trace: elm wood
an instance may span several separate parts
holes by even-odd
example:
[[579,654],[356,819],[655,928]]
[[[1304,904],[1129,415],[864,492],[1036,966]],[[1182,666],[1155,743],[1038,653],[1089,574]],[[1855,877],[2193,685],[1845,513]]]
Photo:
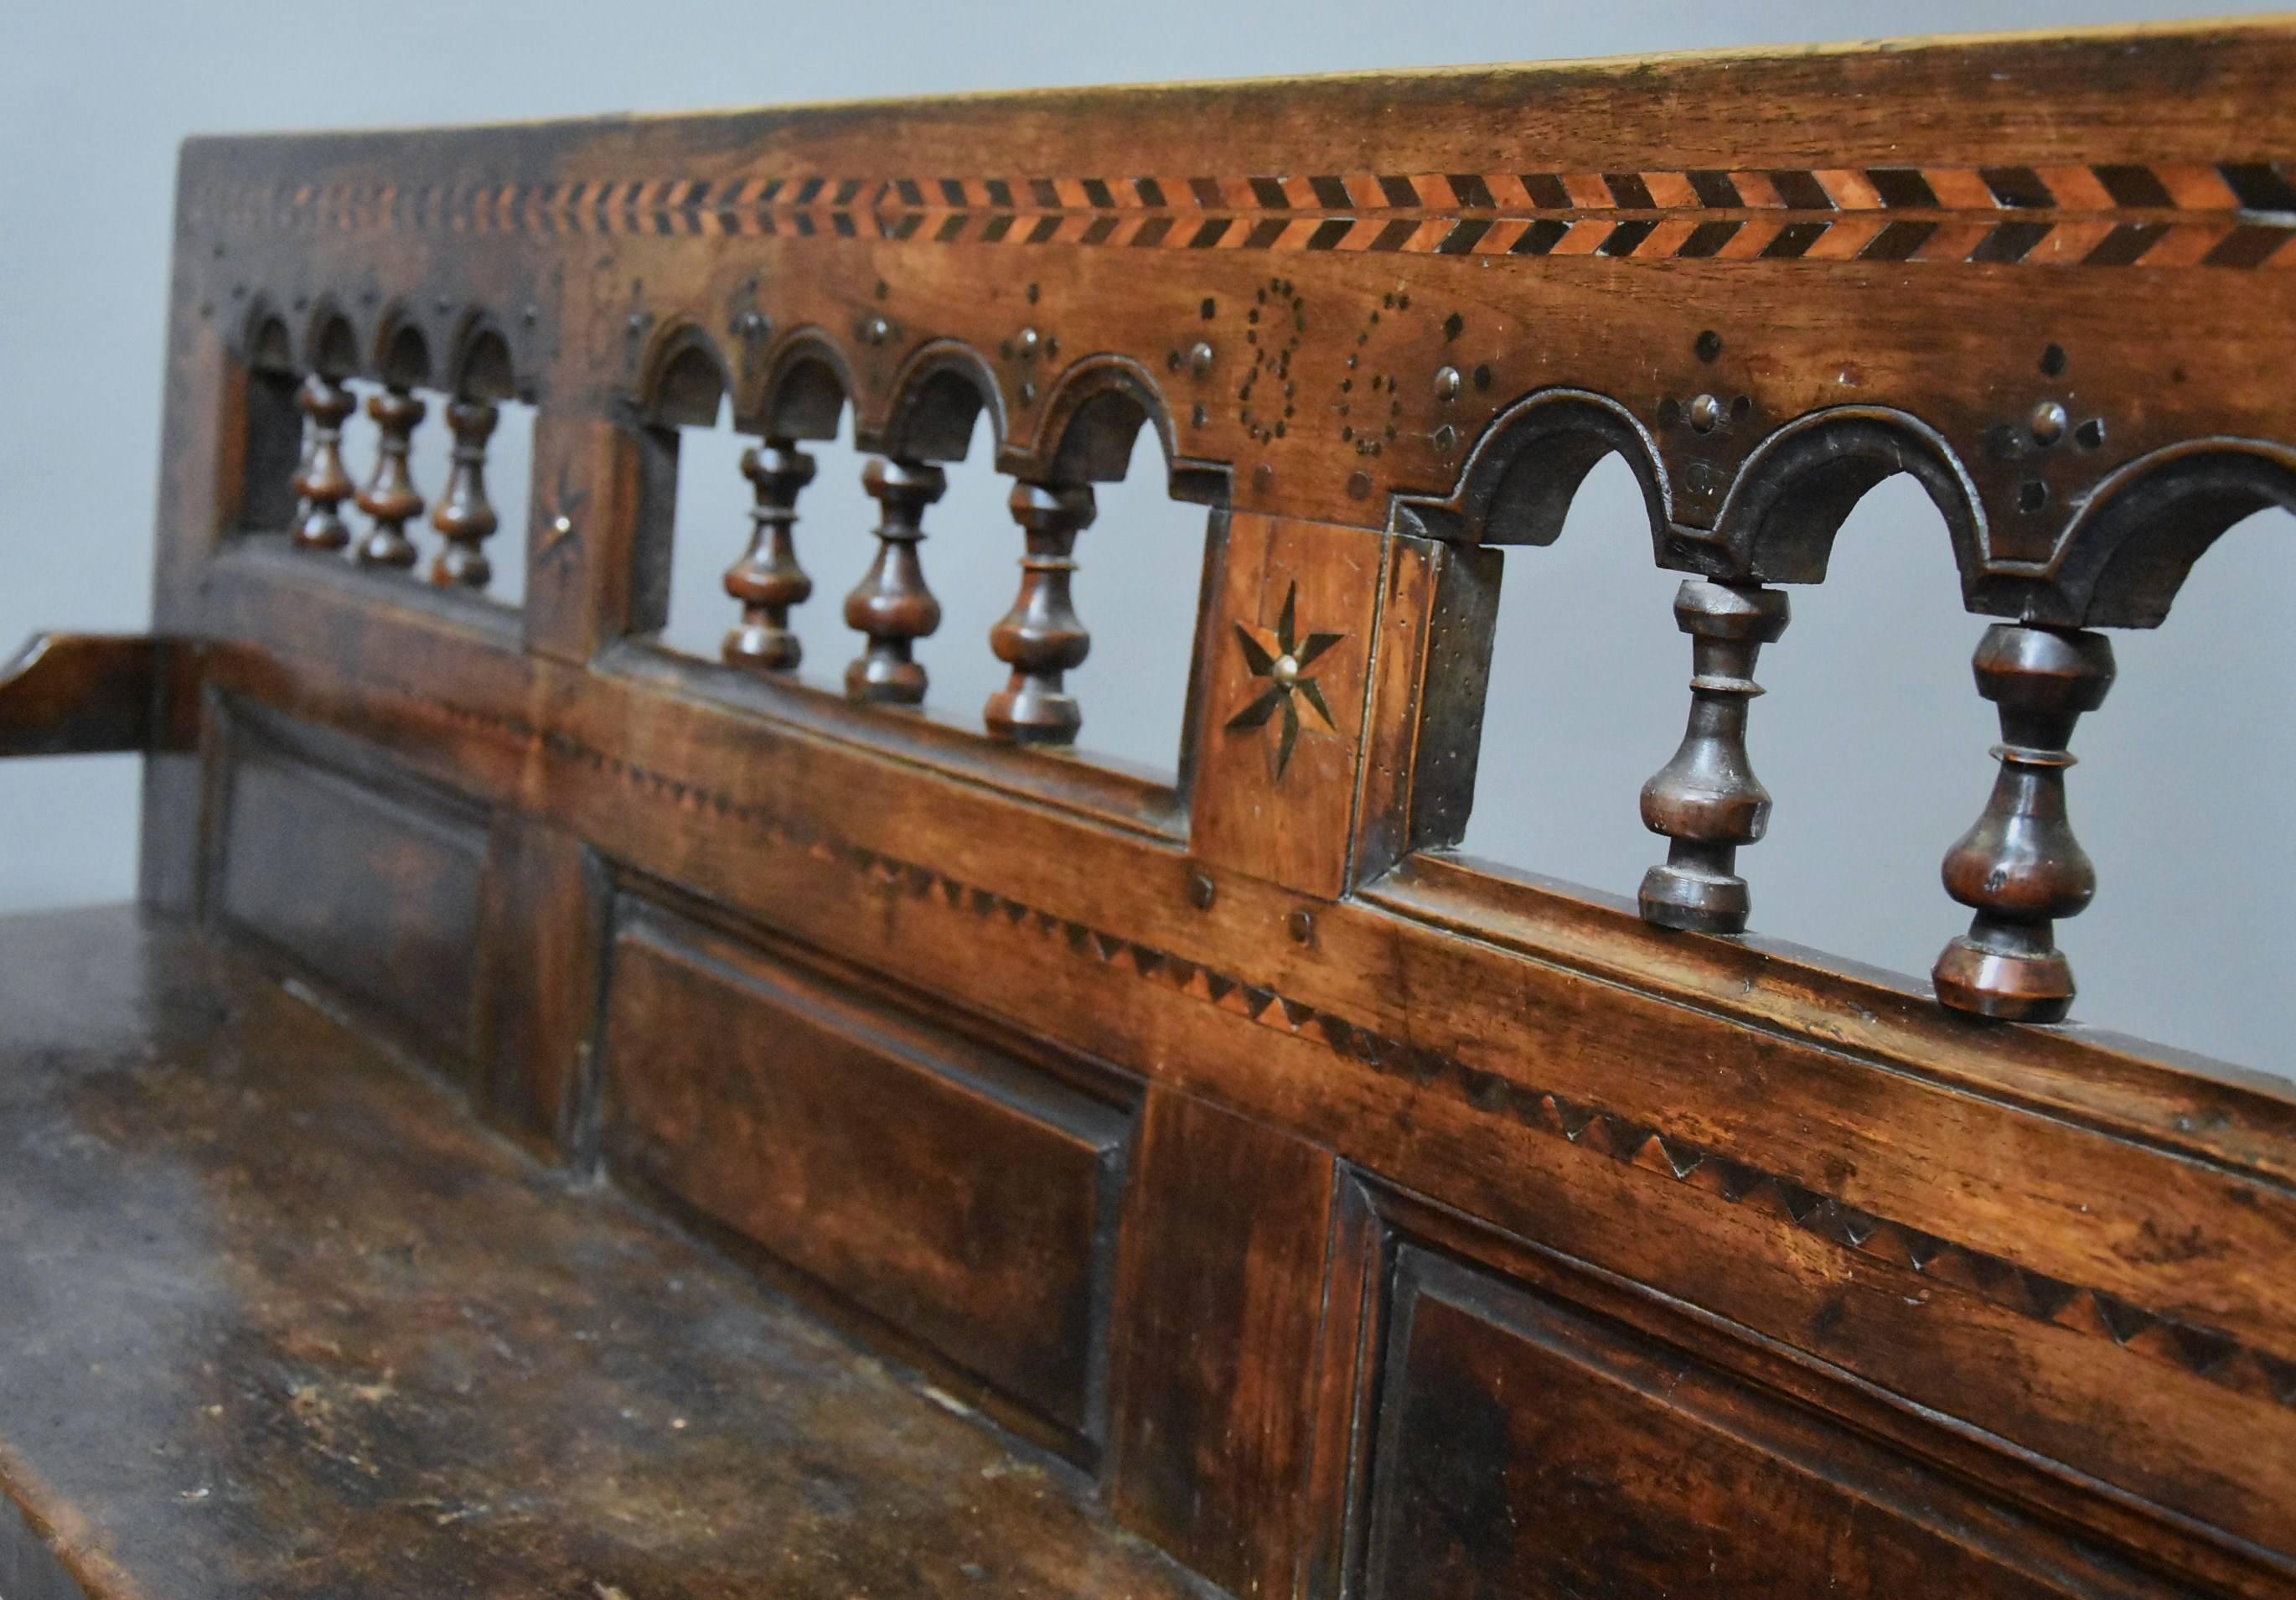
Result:
[[[2296,36],[2273,21],[2155,30],[1194,87],[530,127],[193,144],[184,161],[184,250],[194,293],[228,306],[234,283],[283,305],[306,286],[372,286],[441,349],[470,303],[508,317],[539,283],[565,285],[535,378],[545,404],[594,408],[637,395],[654,339],[699,337],[746,417],[838,410],[821,391],[847,390],[864,447],[887,447],[924,414],[988,413],[1004,471],[1046,482],[1094,403],[1120,388],[1152,415],[1180,485],[1246,509],[1379,529],[1423,516],[1473,538],[1478,447],[1587,402],[1548,442],[1558,464],[1621,441],[1652,488],[1653,551],[1669,567],[1731,582],[1818,578],[1835,523],[1876,476],[1908,470],[1943,501],[1968,597],[1986,613],[2090,627],[2159,620],[2187,559],[2239,509],[2286,496],[2288,454],[2278,383],[2296,317],[2273,152],[2296,144],[2284,94]],[[1625,308],[1642,356],[1620,376],[1616,341]],[[950,375],[979,390],[970,409],[940,403]]]
[[1053,487],[1022,482],[1014,486],[1008,505],[1027,541],[1021,584],[1013,607],[991,629],[990,643],[996,658],[1013,669],[1007,686],[990,696],[982,717],[991,736],[1019,743],[1072,744],[1082,724],[1081,710],[1063,685],[1064,673],[1081,665],[1089,652],[1090,636],[1074,611],[1070,589],[1075,537],[1094,521],[1096,507],[1090,484]]
[[792,537],[798,496],[816,476],[816,459],[789,443],[772,441],[744,450],[740,469],[753,488],[752,532],[748,550],[724,575],[725,591],[743,606],[742,622],[726,636],[721,652],[728,663],[775,670],[793,670],[802,661],[801,641],[789,628],[789,611],[811,595],[814,583],[798,562]]
[[425,503],[414,486],[407,464],[412,432],[428,413],[425,403],[403,389],[387,389],[369,398],[365,409],[380,429],[377,461],[368,483],[358,491],[356,503],[374,524],[356,546],[354,555],[359,565],[411,569],[418,559],[418,551],[406,535],[406,523],[421,514]]
[[[194,149],[187,155],[170,434],[226,461],[230,395],[202,365],[234,335],[196,322],[201,300],[354,283],[429,306],[511,308],[536,283],[566,283],[535,342],[544,425],[595,431],[562,460],[586,487],[660,452],[615,439],[657,330],[744,325],[717,354],[744,423],[851,404],[863,443],[890,450],[972,357],[1004,468],[1043,483],[1125,393],[1160,431],[1177,484],[1295,521],[1393,529],[1365,644],[1367,711],[1343,799],[1283,812],[1234,852],[1188,862],[1111,786],[1086,792],[1013,751],[961,755],[930,726],[882,731],[718,669],[673,671],[636,641],[669,540],[646,513],[592,517],[529,636],[552,661],[513,661],[468,620],[229,559],[201,571],[221,495],[171,496],[163,561],[216,632],[277,642],[286,667],[248,692],[385,742],[409,767],[544,817],[599,850],[858,965],[1300,1136],[1906,1398],[1894,1424],[1957,1473],[2217,1592],[2287,1593],[2286,1545],[2289,1438],[2264,1358],[2288,1352],[2285,1098],[2184,1079],[2157,1051],[1979,1028],[1882,984],[1775,954],[1658,937],[1609,907],[1418,859],[1380,872],[1404,788],[1388,723],[1436,652],[1399,626],[1425,600],[1403,554],[1414,535],[1517,542],[1568,498],[1476,478],[1510,444],[1538,487],[1622,444],[1650,488],[1659,560],[1720,580],[1808,581],[1822,572],[1831,523],[1887,465],[1913,471],[1955,507],[1962,470],[1986,518],[1948,517],[1977,608],[2047,623],[2155,619],[2212,515],[2187,495],[2160,542],[2130,544],[2107,479],[2243,504],[2278,439],[2292,301],[2287,275],[2170,258],[2254,238],[2218,164],[2289,144],[2285,27],[1370,80]],[[1309,186],[1275,206],[1246,174],[1354,174],[1369,149],[1406,185],[1346,226],[1411,234],[1396,250],[1220,250],[1168,256],[1135,242],[1185,209],[1085,190],[1095,173],[1210,173],[1238,234],[1308,241],[1335,216]],[[1614,174],[1654,190],[1644,211],[1605,179],[1555,212],[1570,250],[1514,258],[1493,234],[1547,221],[1472,206],[1479,151],[1551,150],[1558,176]],[[1678,204],[1695,174],[1792,195],[1887,168],[1964,189],[1934,209]],[[1228,782],[1218,674],[1239,616],[1216,592],[1201,623],[1191,801]],[[1025,184],[1004,225],[986,185],[996,173],[1049,173],[1070,238],[996,257],[988,227],[1023,243],[1046,220]],[[957,172],[966,217],[943,194],[903,239],[898,169],[915,151]],[[2161,453],[2241,436],[2261,441],[2246,468],[2177,479]],[[1900,218],[1932,231],[1936,259],[1833,259]],[[414,198],[336,232],[324,196],[381,179]],[[2183,210],[2126,207],[2127,171],[2233,197]],[[1681,254],[1710,219],[1743,242],[1808,236],[1804,257]],[[2132,269],[2081,266],[2079,245],[2132,227],[2162,255]],[[1371,885],[1354,905],[1304,891],[1285,851],[1332,866],[1316,883]],[[1975,264],[1955,254],[2036,233],[2028,260]],[[2014,431],[2078,397],[2054,445]],[[1620,227],[1644,231],[1631,256],[1574,253]],[[1265,584],[1243,616],[1273,628],[1286,586]],[[1465,258],[1426,248],[1491,217]],[[780,384],[800,348],[828,384]],[[479,172],[504,185],[466,203],[446,191]],[[223,423],[173,423],[222,392]]]
[[924,536],[920,523],[923,509],[945,493],[947,477],[939,466],[873,456],[865,469],[864,486],[881,509],[877,552],[869,570],[845,599],[844,616],[848,625],[866,637],[865,650],[849,665],[845,680],[848,697],[857,702],[906,705],[922,703],[928,689],[926,669],[914,659],[914,642],[937,630],[942,615],[939,603],[926,587],[917,547]]
[[430,521],[447,543],[430,568],[430,580],[438,587],[484,589],[491,579],[493,568],[484,553],[484,541],[499,529],[499,516],[488,496],[483,476],[488,444],[500,419],[496,406],[483,401],[461,398],[449,402],[444,414],[454,437],[449,480]]
[[[1224,874],[1210,915],[1187,899],[1188,866],[954,783],[888,786],[882,763],[652,685],[568,676],[541,661],[503,661],[468,622],[410,605],[361,607],[316,569],[236,559],[216,573],[233,629],[272,637],[301,665],[270,691],[374,729],[416,761],[447,762],[554,809],[614,854],[752,906],[804,938],[1060,1035],[1335,1142],[1404,1180],[1503,1216],[1525,1179],[1562,1159],[1604,1180],[1614,1163],[1475,1104],[1489,1087],[1446,1066],[1423,1088],[1333,1054],[1319,1016],[1419,1037],[1505,1084],[1523,1074],[1510,1041],[1544,1038],[1538,1066],[1563,1093],[1641,1116],[1722,1117],[1732,1153],[1806,1164],[1805,1185],[1838,1168],[1858,1175],[1849,1200],[2146,1305],[2205,1297],[2208,1321],[2272,1288],[2245,1265],[2284,1250],[2284,1208],[2266,1190],[2234,1198],[2191,1166],[1921,1083],[1922,1054],[1945,1053],[1954,1035],[1936,1029],[1881,1072],[1837,1048],[1874,995],[1854,988],[1765,997],[1750,968],[1637,946],[1638,931],[1547,936],[1608,976],[1594,984],[1556,968],[1536,936],[1517,953],[1425,931],[1368,907],[1322,909],[1313,954],[1281,938],[1294,898]],[[1665,1284],[1693,1273],[1694,1298],[1898,1381],[1903,1391],[2236,1525],[2272,1529],[2279,1489],[2248,1465],[2285,1457],[2248,1401],[2074,1329],[2050,1333],[1986,1300],[1899,1272],[1874,1283],[1872,1315],[1842,1330],[1833,1270],[1841,1244],[1767,1214],[1718,1210],[1711,1190],[1685,1186],[1586,1210],[1615,1222],[1605,1253]],[[2163,1071],[2154,1115],[2124,1073],[2069,1040],[2060,1071],[2023,1064],[2015,1091],[2242,1169],[2276,1147],[2264,1100],[2235,1094],[2199,1116]],[[1906,1300],[1927,1292],[1920,1353],[1939,1348],[1938,1324],[1968,1331],[1963,1361],[1905,1371]],[[1186,963],[1275,987],[1232,989],[1219,1008],[1169,987]],[[1698,1009],[1634,1000],[1636,964],[1660,962]],[[2046,1385],[1994,1384],[2004,1347],[2050,1363]],[[1774,1007],[1749,1034],[1684,972],[1714,991]],[[2218,1241],[2182,1259],[2160,1251],[2197,1216]],[[846,840],[871,842],[902,891],[893,898]],[[1965,1046],[1956,1071],[1993,1095],[1985,1054]],[[1658,1204],[1669,1251],[1629,1218]],[[1588,920],[1573,901],[1550,896],[1548,923]],[[971,863],[945,890],[926,856]],[[531,736],[488,732],[537,713],[550,721]],[[609,742],[629,751],[632,770],[596,761]],[[1160,948],[1166,989],[1136,967]],[[946,954],[956,929],[972,959],[954,967]],[[2252,1323],[2268,1339],[2285,1314],[2266,1309]],[[1048,907],[1067,914],[1048,937],[1035,918]],[[2144,1453],[2107,1442],[2143,1437]]]
[[1454,848],[1463,841],[1473,800],[1499,596],[1500,552],[1399,536],[1392,541],[1390,570],[1383,590],[1357,811],[1353,832],[1350,880],[1358,886],[1375,882],[1415,852]]
[[1111,1504],[1121,1520],[1238,1596],[1292,1594],[1304,1530],[1301,1497],[1311,1445],[1308,1422],[1335,1169],[1329,1153],[1186,1095],[1151,1088],[1126,1202],[1123,1253],[1116,1294]]
[[1949,895],[1976,911],[1969,932],[1950,942],[1932,971],[1939,999],[1954,1009],[2005,1020],[2053,1022],[2068,1014],[2075,991],[2070,963],[2054,943],[2054,921],[2083,911],[2095,893],[2095,869],[2072,833],[2066,811],[2064,774],[2075,760],[2066,747],[2079,716],[2102,705],[2116,672],[2110,641],[2103,634],[1996,625],[1988,628],[1972,661],[1980,693],[1998,706],[2003,741],[1993,749],[2000,771],[1982,816],[1946,856],[1941,874]]
[[339,508],[357,492],[340,450],[341,427],[357,407],[357,398],[340,382],[316,371],[307,375],[296,396],[308,426],[307,453],[291,485],[299,500],[292,537],[302,547],[329,552],[342,550],[352,537]]
[[479,931],[481,972],[478,1043],[472,1055],[480,1069],[478,1101],[487,1119],[542,1153],[585,1171],[595,1166],[598,1139],[594,1062],[596,1002],[604,971],[611,892],[606,867],[578,835],[504,808],[491,817]]
[[[1853,1036],[1832,1018],[1892,1003],[1881,990],[1787,965],[1784,982],[1737,960],[1695,963],[1621,933],[1541,933],[1586,909],[1554,895],[1537,920],[1500,916],[1505,948],[1446,932],[1446,920],[1472,933],[1478,899],[1466,896],[1419,917],[1345,905],[1316,908],[1313,949],[1284,937],[1292,913],[1315,902],[1223,872],[1209,912],[1191,896],[1198,868],[1169,849],[1068,813],[1003,802],[968,775],[889,786],[880,760],[656,685],[565,676],[537,662],[502,672],[484,648],[440,621],[418,631],[345,608],[314,585],[289,606],[279,590],[233,618],[304,656],[300,679],[262,686],[283,705],[362,729],[435,774],[454,771],[594,836],[609,853],[757,911],[804,939],[1056,1034],[1084,1028],[1111,1060],[1140,1055],[1110,1016],[1160,1034],[1162,999],[1202,1001],[1141,984],[1128,948],[1168,955],[1163,972],[1237,975],[1318,1015],[1434,1046],[1483,1071],[1521,1076],[1511,1041],[1559,1029],[1569,1047],[1541,1064],[1564,1095],[1603,1099],[1652,1121],[1710,1102],[1734,1139],[1792,1153],[1811,1178],[1840,1162],[1859,1174],[1865,1201],[2046,1272],[2101,1285],[2140,1301],[2170,1298],[2270,1330],[2287,1309],[2241,1261],[2269,1258],[2285,1235],[2275,1200],[2228,1200],[2216,1181],[2286,1174],[2287,1093],[2204,1086],[2070,1040],[1990,1078],[1988,1054],[1946,1026],[1889,1035],[1881,1017]],[[2221,1253],[2165,1271],[2143,1238],[2196,1213],[2244,1237]],[[1274,1078],[1255,1086],[1250,1066],[1156,1065],[1262,1105],[1285,1122],[1303,1115]],[[2021,1207],[2054,1217],[2070,1184],[2138,1207],[2125,1221],[2089,1215],[2069,1232],[2019,1225]],[[882,864],[917,889],[889,919],[875,874]],[[1021,927],[982,927],[974,890],[1025,915]],[[1664,961],[1660,1005],[1635,998],[1636,964]],[[1076,975],[1042,961],[1072,936],[1094,962]],[[996,976],[1004,962],[1060,989],[1015,991]],[[234,582],[288,578],[291,563],[229,568]],[[946,960],[952,930],[980,944],[980,964]],[[603,758],[643,729],[653,758]],[[2155,1164],[2127,1156],[2126,1140],[2190,1159]],[[449,681],[463,684],[466,710],[442,711],[437,695]],[[332,674],[308,653],[320,638],[339,652]],[[963,904],[917,898],[947,877]],[[2001,1108],[1968,1123],[1967,1094]],[[416,659],[439,677],[406,676]],[[1836,1128],[1848,1104],[1864,1114]]]
[[605,1146],[610,1168],[676,1197],[982,1379],[1057,1427],[1069,1452],[1089,1463],[1100,1433],[1100,1348],[1128,1117],[936,1021],[898,1011],[645,906],[626,904],[613,946],[603,1033]]
[[[1392,541],[1384,536],[1252,515],[1230,518],[1208,595],[1196,692],[1199,738],[1209,749],[1196,767],[1189,841],[1191,852],[1209,866],[1246,872],[1319,897],[1337,897],[1347,884],[1349,831],[1360,773],[1365,692]],[[1289,615],[1293,645],[1303,652],[1311,636],[1328,641],[1304,670],[1279,636]],[[1259,714],[1275,698],[1286,703],[1272,716]],[[1279,662],[1295,662],[1289,678],[1279,677]]]
[[188,1594],[363,1597],[433,1592],[497,1595],[805,1595],[1209,1597],[1209,1588],[1114,1530],[1076,1474],[942,1408],[905,1380],[608,1190],[568,1183],[465,1122],[435,1088],[349,1029],[181,925],[119,908],[0,920],[0,972],[10,1024],[0,1073],[12,1158],[0,1166],[0,1227],[40,1247],[10,1253],[11,1293],[0,1297],[0,1492],[45,1547],[18,1550],[20,1530],[0,1510],[0,1563],[62,1567],[89,1599]]
[[1734,870],[1736,849],[1759,841],[1767,828],[1772,800],[1752,772],[1744,740],[1750,700],[1763,692],[1752,677],[1760,646],[1781,637],[1790,617],[1787,597],[1779,590],[1693,580],[1684,582],[1673,604],[1677,624],[1693,640],[1692,706],[1685,737],[1671,760],[1644,784],[1640,802],[1644,825],[1671,841],[1668,862],[1647,872],[1638,894],[1642,915],[1653,923],[1682,930],[1727,934],[1743,931],[1751,906],[1748,886]]
[[428,1055],[463,1074],[471,1071],[481,954],[479,941],[487,849],[487,821],[476,807],[395,776],[346,743],[242,715],[218,742],[210,908],[213,916],[379,1013]]
[[1623,1597],[1677,1591],[1768,1596],[1931,1591],[2011,1596],[2145,1595],[2160,1588],[1955,1484],[1948,1476],[1779,1398],[1731,1366],[1734,1351],[1700,1325],[1679,1318],[1658,1335],[1604,1316],[1571,1290],[1598,1289],[1548,1265],[1532,1284],[1495,1273],[1403,1235],[1390,1234],[1365,1292],[1382,1299],[1377,1340],[1361,1356],[1361,1377],[1377,1386],[1378,1413],[1361,1416],[1358,1548],[1352,1554],[1361,1593],[1382,1596],[1562,1593]]
[[676,437],[675,429],[628,429],[608,420],[543,409],[536,420],[529,565],[523,612],[527,648],[561,661],[584,664],[627,635],[657,631],[667,625],[672,516],[676,499]]
[[0,670],[0,758],[137,751],[180,744],[169,735],[166,703],[176,660],[185,653],[183,644],[146,636],[106,636],[49,633],[34,636]]

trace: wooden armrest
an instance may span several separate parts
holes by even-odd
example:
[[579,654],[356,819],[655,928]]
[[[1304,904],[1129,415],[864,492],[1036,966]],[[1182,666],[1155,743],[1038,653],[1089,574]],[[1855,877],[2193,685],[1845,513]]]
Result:
[[191,704],[195,697],[171,692],[198,653],[189,642],[147,636],[112,636],[49,633],[34,636],[0,674],[0,757],[111,753],[187,747],[190,734],[173,708]]

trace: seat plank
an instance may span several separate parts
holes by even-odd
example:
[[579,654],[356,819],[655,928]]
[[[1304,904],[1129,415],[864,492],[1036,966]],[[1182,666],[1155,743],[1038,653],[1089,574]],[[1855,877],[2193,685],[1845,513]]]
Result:
[[26,1591],[110,1596],[472,1595],[596,1600],[777,1596],[1185,1596],[1215,1592],[1108,1522],[1081,1479],[964,1417],[611,1192],[539,1168],[451,1108],[443,1088],[390,1060],[304,996],[181,925],[111,908],[0,919],[0,1481],[20,1516],[0,1516],[0,1568]]

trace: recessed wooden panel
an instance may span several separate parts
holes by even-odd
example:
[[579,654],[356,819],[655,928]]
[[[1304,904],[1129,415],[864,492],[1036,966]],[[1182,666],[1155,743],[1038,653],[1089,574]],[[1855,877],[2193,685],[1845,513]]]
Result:
[[299,747],[239,726],[232,734],[216,889],[220,915],[348,995],[378,1007],[417,1041],[460,1064],[470,1056],[476,986],[478,931],[487,838],[483,814],[406,786],[371,768],[355,775],[316,763]]
[[970,1037],[657,911],[628,917],[615,939],[605,1029],[604,1137],[610,1162],[680,1198],[1075,1435],[1095,1434],[1103,1368],[1099,1334],[1128,1115]]
[[1773,1397],[1685,1350],[1415,1244],[1401,1243],[1393,1256],[1391,1303],[1367,1506],[1366,1600],[1559,1596],[1603,1600],[1677,1595],[1811,1600],[1844,1596],[1950,1595],[2005,1599],[2128,1592],[2010,1514],[1969,1497],[1920,1464],[1869,1443],[1838,1422]]

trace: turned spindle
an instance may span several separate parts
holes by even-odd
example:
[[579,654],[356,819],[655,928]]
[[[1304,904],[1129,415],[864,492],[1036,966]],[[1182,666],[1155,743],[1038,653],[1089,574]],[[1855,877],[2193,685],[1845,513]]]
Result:
[[2075,761],[2067,747],[2078,718],[2101,705],[2115,677],[2113,655],[2107,636],[2093,631],[1996,624],[1987,630],[1972,661],[1979,693],[1997,706],[2003,741],[1991,751],[2000,767],[1981,817],[1947,854],[1941,874],[1948,894],[1974,912],[1969,932],[1949,942],[1931,974],[1939,1000],[1956,1009],[2007,1021],[2056,1022],[2066,1016],[2076,990],[2069,962],[2054,943],[2054,922],[2083,911],[2095,894],[2095,869],[2073,834],[2067,815],[2064,772]]
[[410,569],[418,560],[417,549],[406,535],[406,523],[421,514],[425,502],[414,487],[407,464],[413,430],[427,414],[424,403],[403,390],[392,389],[370,397],[365,409],[381,431],[379,452],[372,479],[356,497],[358,506],[375,524],[355,549],[359,564]]
[[293,537],[298,546],[327,551],[341,550],[349,543],[350,530],[339,512],[342,503],[353,496],[357,486],[348,472],[340,449],[340,428],[357,407],[357,399],[343,384],[316,372],[307,377],[298,392],[297,402],[308,424],[305,452],[291,486],[299,499]]
[[445,416],[455,440],[449,480],[430,521],[447,543],[430,570],[430,581],[439,587],[483,589],[491,579],[492,567],[483,550],[483,541],[497,530],[500,520],[488,496],[483,475],[488,441],[498,423],[497,407],[480,400],[455,399],[447,406]]
[[1745,736],[1749,703],[1763,692],[1752,677],[1760,646],[1779,638],[1790,620],[1787,596],[1778,590],[1692,579],[1682,584],[1673,604],[1677,625],[1693,638],[1692,702],[1685,734],[1674,757],[1641,790],[1641,813],[1646,827],[1671,840],[1667,863],[1649,869],[1641,886],[1638,903],[1644,920],[1666,927],[1713,933],[1737,933],[1746,927],[1751,904],[1748,885],[1735,872],[1735,851],[1764,836],[1772,799],[1752,773]]
[[1096,515],[1094,494],[1089,485],[1054,488],[1021,482],[1014,486],[1008,506],[1027,537],[1021,587],[1012,609],[991,628],[990,640],[996,656],[1013,669],[1008,685],[990,697],[983,715],[991,734],[1013,743],[1070,743],[1081,726],[1081,709],[1063,687],[1063,673],[1081,664],[1089,652],[1090,637],[1073,609],[1070,589],[1075,538]]
[[907,704],[922,703],[927,689],[927,670],[913,658],[914,640],[931,635],[940,623],[940,606],[926,586],[917,549],[923,536],[920,524],[923,508],[939,498],[946,488],[945,474],[937,466],[873,457],[865,470],[865,488],[880,504],[879,551],[867,574],[846,599],[843,616],[849,626],[867,637],[866,649],[849,666],[845,682],[849,697],[857,701]]
[[783,441],[769,441],[744,451],[740,468],[753,488],[752,532],[747,550],[723,577],[725,592],[742,605],[742,621],[725,637],[721,655],[730,664],[776,670],[794,669],[802,659],[801,643],[787,626],[790,610],[810,596],[814,584],[797,561],[793,542],[796,498],[816,475],[815,458]]

